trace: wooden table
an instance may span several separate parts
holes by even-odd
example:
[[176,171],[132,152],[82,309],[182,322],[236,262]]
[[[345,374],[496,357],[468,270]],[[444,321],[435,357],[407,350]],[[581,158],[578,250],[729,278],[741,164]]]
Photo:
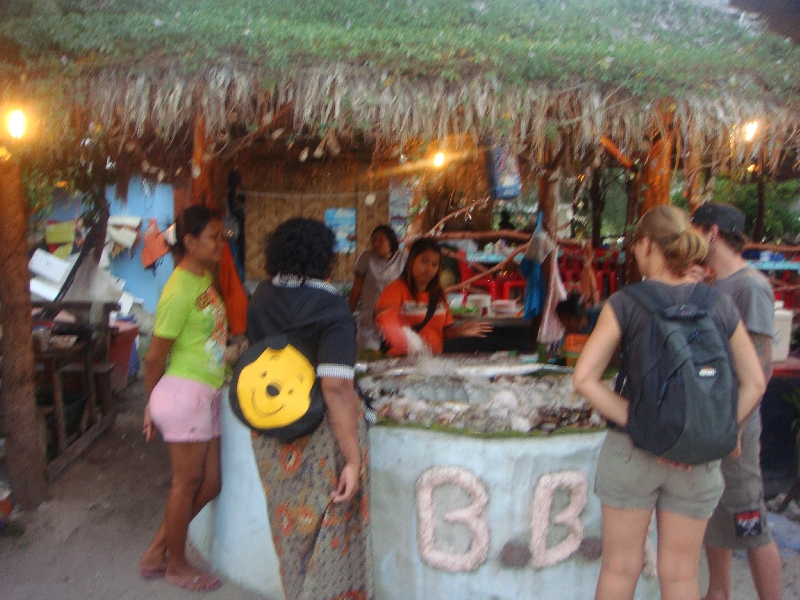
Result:
[[785,395],[795,393],[800,379],[800,359],[790,356],[786,360],[773,363],[773,372],[761,405],[762,425],[761,443],[762,459],[762,472],[766,472],[765,458],[771,457],[775,461],[779,462],[779,472],[786,472],[787,468],[791,468],[795,475],[792,483],[782,488],[787,492],[784,500],[776,510],[781,513],[793,499],[800,499],[800,466],[797,462],[797,436],[792,432],[790,424],[795,417],[795,413],[784,400]]
[[[104,432],[113,424],[115,417],[110,380],[110,375],[114,365],[108,362],[111,331],[109,324],[109,313],[120,308],[117,304],[108,302],[100,304],[83,301],[63,301],[59,302],[33,302],[32,306],[40,311],[34,317],[52,325],[52,320],[60,311],[65,311],[74,317],[74,323],[91,329],[91,340],[80,341],[69,347],[62,348],[51,346],[43,351],[35,350],[35,360],[44,367],[45,375],[52,383],[55,444],[56,456],[47,464],[45,475],[49,480],[53,480],[66,470],[71,462],[77,458]],[[78,431],[71,435],[67,436],[62,376],[68,373],[75,373],[83,379],[83,389],[87,395],[86,407],[82,413]]]
[[83,430],[94,422],[96,415],[96,394],[91,362],[91,345],[86,342],[77,342],[71,346],[63,348],[51,347],[44,351],[36,350],[34,359],[45,366],[45,376],[49,377],[52,383],[53,395],[53,408],[55,425],[56,453],[61,454],[66,448],[69,442],[67,438],[62,377],[62,369],[76,363],[82,366],[81,371],[87,393],[87,404],[82,420]]

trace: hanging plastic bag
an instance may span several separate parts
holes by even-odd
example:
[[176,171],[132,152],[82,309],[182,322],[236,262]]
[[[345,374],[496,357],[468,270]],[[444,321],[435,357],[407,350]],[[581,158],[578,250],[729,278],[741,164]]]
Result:
[[537,218],[537,224],[533,235],[524,254],[526,258],[543,264],[548,255],[556,248],[556,244],[542,226],[542,212],[540,211]]
[[541,324],[538,337],[538,342],[542,344],[549,345],[560,341],[564,334],[565,330],[558,318],[556,312],[556,305],[561,301],[566,299],[567,295],[566,290],[559,273],[557,261],[557,252],[550,252],[550,275],[547,296]]

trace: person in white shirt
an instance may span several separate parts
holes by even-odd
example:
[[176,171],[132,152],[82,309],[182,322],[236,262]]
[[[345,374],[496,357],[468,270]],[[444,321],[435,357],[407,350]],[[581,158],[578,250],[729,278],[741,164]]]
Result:
[[377,301],[386,285],[400,276],[406,261],[406,253],[399,250],[399,244],[394,230],[388,225],[378,225],[371,234],[371,247],[360,254],[354,266],[355,277],[349,297],[349,305],[352,312],[358,310],[356,318],[357,324],[357,349],[379,350],[381,345],[381,335],[374,322],[374,309]]

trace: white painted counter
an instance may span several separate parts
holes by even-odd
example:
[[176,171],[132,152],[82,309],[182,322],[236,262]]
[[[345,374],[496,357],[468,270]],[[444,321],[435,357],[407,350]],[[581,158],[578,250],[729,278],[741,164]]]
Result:
[[[371,515],[377,600],[483,600],[528,598],[592,599],[601,561],[592,555],[601,533],[600,504],[592,492],[597,458],[604,434],[600,432],[542,437],[480,438],[408,428],[379,426],[370,429],[372,490]],[[190,538],[217,571],[238,584],[262,592],[272,600],[283,599],[262,490],[251,448],[249,431],[235,419],[223,394],[222,429],[222,458],[223,484],[221,496],[191,523]],[[657,579],[643,577],[637,588],[637,600],[658,598]]]

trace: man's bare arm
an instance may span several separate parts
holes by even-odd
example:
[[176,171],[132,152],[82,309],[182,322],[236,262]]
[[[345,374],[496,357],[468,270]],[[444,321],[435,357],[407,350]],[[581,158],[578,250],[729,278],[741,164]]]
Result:
[[766,380],[768,381],[771,375],[772,369],[771,361],[772,349],[772,336],[764,334],[750,333],[751,338],[762,366]]
[[[771,358],[772,352],[772,336],[756,333],[748,332],[751,338],[764,373],[765,379],[768,383],[772,370]],[[760,400],[740,424],[740,429],[743,429],[760,405]]]

